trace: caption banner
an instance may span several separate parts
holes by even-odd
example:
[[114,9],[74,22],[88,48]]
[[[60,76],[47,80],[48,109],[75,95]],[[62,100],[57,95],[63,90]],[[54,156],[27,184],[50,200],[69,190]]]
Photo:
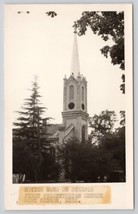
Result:
[[19,189],[19,195],[18,204],[21,205],[36,205],[57,204],[107,204],[111,203],[111,190],[110,186],[102,185],[104,186],[82,186],[84,185],[78,186],[56,186],[52,185],[54,186],[21,186]]

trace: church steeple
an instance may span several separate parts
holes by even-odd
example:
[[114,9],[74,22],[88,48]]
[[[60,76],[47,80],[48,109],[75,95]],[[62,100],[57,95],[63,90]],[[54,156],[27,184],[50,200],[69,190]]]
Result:
[[80,71],[79,56],[78,50],[77,37],[77,27],[75,22],[74,27],[74,36],[73,49],[72,53],[71,68],[71,74],[74,74],[75,78],[80,75]]
[[62,141],[69,139],[70,137],[74,137],[78,139],[80,142],[88,139],[88,116],[89,116],[87,112],[87,82],[83,75],[80,75],[80,71],[79,58],[77,40],[77,27],[75,22],[74,28],[75,26],[74,33],[74,40],[72,57],[71,68],[71,74],[68,79],[66,76],[64,79],[64,85],[63,106],[63,113],[62,111],[63,125],[64,129],[60,134]]

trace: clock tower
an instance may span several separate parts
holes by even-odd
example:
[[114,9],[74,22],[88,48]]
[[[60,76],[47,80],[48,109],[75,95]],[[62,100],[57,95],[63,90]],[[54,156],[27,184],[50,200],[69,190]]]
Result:
[[63,140],[66,140],[70,138],[70,137],[74,137],[81,141],[87,140],[88,136],[88,123],[87,102],[87,82],[85,77],[81,74],[80,73],[79,59],[77,41],[77,33],[75,29],[73,49],[71,67],[71,73],[69,77],[69,78],[64,77],[64,84],[63,105],[63,110],[62,114],[64,131],[63,138]]

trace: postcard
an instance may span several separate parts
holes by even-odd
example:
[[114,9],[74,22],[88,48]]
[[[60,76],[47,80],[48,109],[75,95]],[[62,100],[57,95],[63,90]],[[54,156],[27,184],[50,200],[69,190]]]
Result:
[[132,4],[5,4],[4,23],[4,57],[5,125],[4,133],[5,139],[4,145],[5,153],[5,210],[44,210],[123,209],[133,209],[133,81],[132,48]]

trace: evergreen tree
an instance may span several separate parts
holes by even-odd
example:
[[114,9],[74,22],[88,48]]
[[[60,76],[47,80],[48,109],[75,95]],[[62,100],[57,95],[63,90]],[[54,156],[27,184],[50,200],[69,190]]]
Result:
[[[48,118],[42,118],[42,115],[44,112],[45,107],[42,107],[40,101],[40,96],[38,91],[39,87],[37,81],[37,77],[35,77],[35,79],[33,83],[32,82],[32,87],[31,92],[32,92],[30,97],[25,99],[25,101],[22,107],[22,111],[17,111],[17,112],[20,116],[17,118],[17,122],[14,122],[14,126],[18,127],[17,128],[15,132],[15,134],[18,138],[19,137],[36,140],[38,142],[39,136],[41,130],[41,134],[43,134],[42,129],[44,124],[44,120]],[[36,144],[40,145],[38,143]]]
[[[13,138],[13,172],[17,172],[16,171],[28,174],[29,171],[27,166],[30,162],[31,166],[29,167],[30,171],[34,170],[33,171],[35,177],[34,181],[38,183],[40,170],[43,160],[42,150],[44,141],[46,141],[47,132],[46,121],[50,119],[48,118],[43,118],[43,114],[45,109],[40,102],[39,88],[37,80],[36,76],[32,84],[31,94],[29,98],[26,98],[23,107],[22,105],[22,110],[17,112],[19,115],[18,119],[17,117],[17,122],[14,122],[14,126],[17,127],[14,129]],[[22,154],[22,158],[24,155],[24,159],[20,159],[18,154],[16,154],[16,151]]]

